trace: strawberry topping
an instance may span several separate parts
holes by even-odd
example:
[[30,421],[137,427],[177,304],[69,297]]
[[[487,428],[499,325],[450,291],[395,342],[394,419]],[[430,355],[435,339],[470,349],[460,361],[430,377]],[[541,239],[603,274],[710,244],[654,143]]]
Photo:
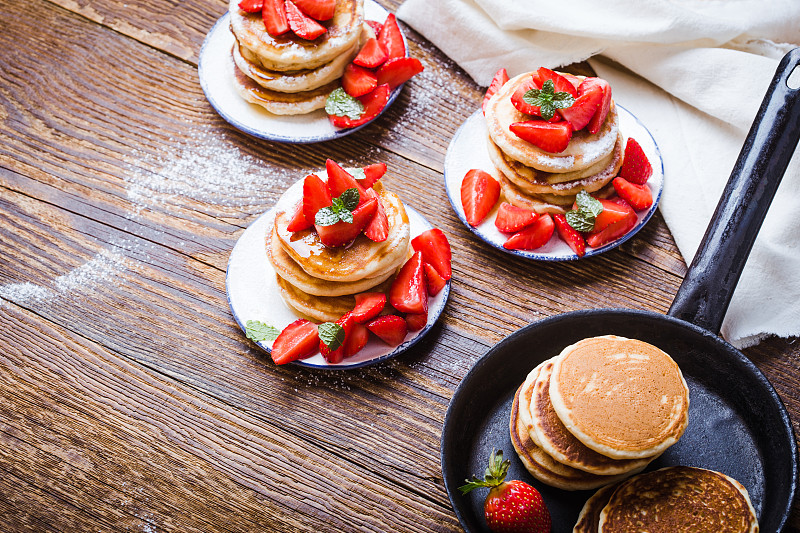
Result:
[[460,192],[461,200],[467,222],[474,227],[479,225],[494,207],[500,196],[500,186],[499,182],[486,172],[478,169],[472,169],[467,172],[461,185]]

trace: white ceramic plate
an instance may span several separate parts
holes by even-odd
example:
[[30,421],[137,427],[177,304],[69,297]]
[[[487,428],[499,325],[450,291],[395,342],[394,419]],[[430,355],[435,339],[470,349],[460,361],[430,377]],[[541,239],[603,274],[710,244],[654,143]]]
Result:
[[[275,271],[268,259],[265,248],[266,230],[270,228],[277,211],[296,204],[302,194],[302,179],[290,188],[277,205],[262,215],[246,229],[237,242],[229,259],[226,277],[226,292],[233,316],[244,332],[247,321],[256,320],[281,329],[300,317],[282,301],[275,277]],[[407,350],[428,333],[444,309],[450,290],[450,280],[435,297],[428,299],[428,322],[422,330],[408,333],[403,343],[396,347],[390,347],[372,334],[368,343],[359,353],[336,364],[329,364],[320,353],[294,363],[302,366],[332,369],[345,369],[363,367],[394,357]],[[406,204],[412,238],[431,228],[431,224],[418,212]],[[271,352],[272,341],[255,343],[267,352]]]
[[[232,81],[235,67],[231,55],[234,38],[229,28],[230,15],[226,13],[216,23],[207,36],[200,52],[198,71],[201,86],[210,104],[225,120],[238,129],[253,136],[272,141],[287,143],[312,143],[334,139],[348,135],[367,125],[372,121],[358,127],[345,129],[334,127],[323,109],[304,115],[276,115],[268,112],[260,106],[245,101],[238,93]],[[365,0],[365,19],[383,22],[389,14],[385,9],[372,0]],[[384,112],[395,100],[404,85],[400,85],[391,92],[387,104],[378,116]]]
[[[477,227],[472,227],[466,220],[460,197],[460,187],[466,172],[471,169],[481,169],[490,173],[494,167],[490,159],[487,147],[487,131],[483,114],[480,109],[465,121],[455,134],[447,150],[444,166],[445,185],[449,199],[456,213],[465,225],[485,242],[505,252],[530,259],[550,261],[559,261],[580,259],[576,253],[555,233],[548,243],[534,251],[516,250],[508,250],[502,246],[509,236],[499,231],[494,224],[497,208]],[[654,199],[653,204],[650,208],[637,213],[638,219],[637,225],[629,232],[617,240],[597,248],[587,247],[584,257],[590,257],[615,248],[635,235],[653,215],[660,200],[663,184],[663,161],[659,150],[649,130],[632,114],[617,103],[616,109],[619,117],[619,127],[625,138],[632,137],[638,141],[648,158],[653,168],[653,174],[647,182]]]

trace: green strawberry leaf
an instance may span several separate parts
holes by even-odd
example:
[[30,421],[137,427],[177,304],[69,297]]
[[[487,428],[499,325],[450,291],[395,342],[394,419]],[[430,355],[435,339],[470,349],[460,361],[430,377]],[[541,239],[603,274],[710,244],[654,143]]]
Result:
[[320,340],[331,350],[333,351],[339,348],[344,344],[345,338],[345,330],[341,325],[331,322],[327,322],[319,325],[318,328]]
[[582,232],[587,232],[593,230],[595,223],[595,216],[587,215],[585,212],[577,210],[570,210],[565,215],[567,223],[577,231]]
[[273,341],[277,338],[280,333],[280,330],[268,324],[254,320],[248,320],[245,325],[245,329],[246,337],[254,342]]
[[326,99],[325,110],[327,114],[342,117],[346,116],[353,120],[360,119],[364,112],[364,106],[360,101],[347,94],[341,86],[330,93]]
[[580,211],[583,211],[595,217],[599,215],[603,210],[603,206],[601,202],[593,197],[583,189],[576,195],[576,203]]

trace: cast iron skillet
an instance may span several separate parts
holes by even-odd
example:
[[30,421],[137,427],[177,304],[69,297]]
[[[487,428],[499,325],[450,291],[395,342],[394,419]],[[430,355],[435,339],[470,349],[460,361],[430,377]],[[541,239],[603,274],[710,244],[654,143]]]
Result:
[[484,472],[491,449],[500,448],[511,461],[509,479],[522,479],[539,488],[553,517],[553,533],[572,531],[580,509],[591,492],[570,492],[546,486],[530,476],[517,458],[509,437],[509,415],[514,392],[534,366],[582,338],[610,334],[644,340],[666,351],[678,362],[690,387],[690,424],[681,440],[650,465],[649,469],[678,464],[704,467],[726,473],[746,485],[756,510],[762,532],[780,532],[789,515],[798,479],[796,440],[786,409],[769,381],[744,355],[717,335],[734,289],[767,210],[800,137],[800,90],[788,88],[787,79],[800,61],[800,47],[783,58],[763,102],[700,247],[666,317],[649,311],[614,309],[577,311],[541,320],[516,331],[488,351],[467,374],[453,396],[444,421],[441,446],[443,480],[457,516],[467,532],[486,531],[482,505],[486,490],[462,496],[457,489],[467,477]]

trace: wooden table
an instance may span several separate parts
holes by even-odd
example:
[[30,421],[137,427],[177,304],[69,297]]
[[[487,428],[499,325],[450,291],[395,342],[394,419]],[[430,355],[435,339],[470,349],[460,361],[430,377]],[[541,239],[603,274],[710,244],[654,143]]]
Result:
[[[552,264],[526,261],[498,252],[474,237],[456,218],[447,200],[442,177],[443,155],[455,130],[475,109],[484,92],[432,45],[407,29],[411,51],[427,70],[407,85],[393,107],[374,124],[341,140],[313,145],[288,145],[259,141],[232,128],[208,105],[197,79],[198,54],[206,33],[227,8],[223,1],[0,0],[0,455],[0,522],[2,531],[456,531],[460,529],[442,484],[439,456],[440,429],[449,400],[467,370],[491,345],[532,320],[582,308],[625,307],[666,312],[686,268],[660,215],[622,248],[587,261]],[[388,163],[387,185],[449,235],[454,255],[453,291],[439,326],[414,349],[389,362],[356,371],[336,372],[277,366],[238,329],[225,298],[225,269],[230,250],[245,228],[276,201],[287,186],[330,158],[346,164]],[[765,372],[787,405],[796,426],[800,418],[800,348],[795,340],[770,339],[744,352]],[[800,506],[795,505],[790,530],[800,530]],[[393,11],[399,1],[382,0]]]

